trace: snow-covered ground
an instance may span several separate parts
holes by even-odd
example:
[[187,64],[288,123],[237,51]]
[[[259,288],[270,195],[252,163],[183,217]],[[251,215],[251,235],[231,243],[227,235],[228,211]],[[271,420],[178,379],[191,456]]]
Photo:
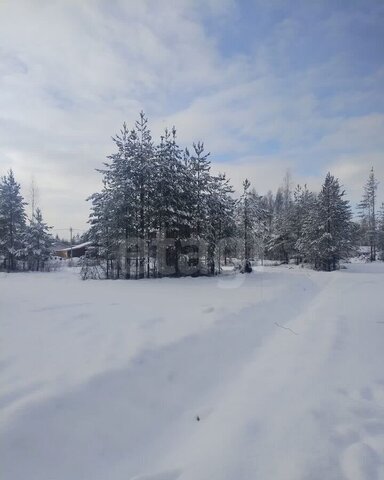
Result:
[[125,281],[81,281],[73,270],[39,274],[0,274],[0,479],[9,480],[384,480],[384,264],[353,264],[348,269],[332,273],[320,273],[298,268],[267,267],[251,274],[214,278]]

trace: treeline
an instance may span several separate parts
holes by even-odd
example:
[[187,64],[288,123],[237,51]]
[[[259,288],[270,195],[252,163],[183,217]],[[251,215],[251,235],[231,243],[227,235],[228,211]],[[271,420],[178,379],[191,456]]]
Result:
[[[82,277],[119,278],[135,278],[190,275],[214,275],[220,273],[222,265],[235,265],[241,272],[250,272],[253,260],[266,259],[287,263],[307,263],[316,269],[330,271],[338,268],[341,261],[362,252],[370,260],[384,259],[384,205],[378,205],[377,194],[379,183],[372,168],[363,191],[363,197],[357,208],[359,219],[353,222],[351,207],[338,180],[328,172],[319,193],[312,192],[305,186],[292,187],[290,176],[286,175],[281,186],[276,193],[258,194],[247,179],[243,182],[242,194],[237,198],[225,174],[213,174],[208,154],[201,142],[194,144],[190,150],[181,148],[177,142],[175,129],[165,131],[157,143],[153,141],[146,116],[142,113],[131,130],[124,124],[120,133],[114,139],[115,151],[99,171],[102,177],[103,189],[89,198],[91,203],[90,228],[81,239],[92,244],[83,260]],[[0,179],[0,270],[46,270],[53,253],[53,239],[39,209],[33,206],[29,219],[26,213],[26,204],[11,170]]]
[[44,223],[40,208],[33,209],[31,216],[28,220],[25,208],[27,204],[24,200],[20,192],[20,184],[16,182],[12,170],[10,170],[7,175],[0,177],[0,269],[10,272],[18,270],[25,270],[40,271],[46,268],[52,255],[52,249],[53,239],[49,231],[49,227]]
[[99,171],[102,176],[103,190],[89,197],[92,205],[88,238],[94,246],[89,250],[83,271],[85,277],[95,275],[110,278],[134,278],[189,275],[213,275],[219,273],[222,265],[233,259],[239,260],[241,271],[250,271],[252,259],[261,258],[275,259],[284,262],[308,263],[317,269],[330,271],[338,268],[340,261],[356,254],[358,245],[368,241],[372,248],[372,260],[376,259],[377,252],[383,252],[384,210],[379,214],[371,205],[376,201],[377,183],[372,170],[360,207],[361,222],[353,222],[351,207],[338,180],[328,173],[319,194],[307,190],[306,186],[298,186],[292,190],[289,175],[275,194],[258,195],[248,180],[244,180],[241,198],[234,199],[233,189],[224,174],[214,175],[211,170],[209,155],[205,152],[203,143],[194,144],[191,150],[181,148],[176,141],[176,130],[166,131],[157,144],[153,141],[146,116],[142,113],[131,130],[124,124],[120,133],[113,140],[117,149]]

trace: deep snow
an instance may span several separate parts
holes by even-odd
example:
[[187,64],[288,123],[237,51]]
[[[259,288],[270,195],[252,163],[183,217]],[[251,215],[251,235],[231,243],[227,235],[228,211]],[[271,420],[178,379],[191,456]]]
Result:
[[0,479],[5,480],[266,480],[384,480],[384,264],[352,264],[345,270],[325,274],[304,269],[268,267],[247,275],[231,275],[218,278],[144,280],[138,281],[81,281],[74,270],[39,274],[0,274],[0,411]]

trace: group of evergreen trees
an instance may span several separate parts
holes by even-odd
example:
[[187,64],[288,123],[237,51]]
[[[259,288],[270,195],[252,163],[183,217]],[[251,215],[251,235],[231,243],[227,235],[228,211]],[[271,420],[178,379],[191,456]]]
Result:
[[225,253],[220,250],[221,240],[231,235],[234,230],[234,216],[235,202],[231,196],[232,190],[225,175],[212,175],[209,160],[202,143],[194,144],[192,152],[180,148],[176,141],[176,130],[166,131],[156,146],[153,142],[146,118],[142,112],[132,131],[124,124],[120,134],[113,138],[117,150],[100,171],[103,177],[103,190],[91,196],[92,208],[88,238],[95,245],[95,249],[89,251],[88,265],[94,261],[104,262],[107,278],[140,278],[152,276],[191,274],[215,274],[220,268],[219,260]]
[[44,223],[41,211],[38,207],[33,211],[30,219],[28,220],[25,210],[26,203],[23,198],[20,192],[20,186],[16,181],[11,169],[7,175],[0,177],[0,268],[9,272],[20,269],[38,271],[44,269],[52,254],[52,238],[49,232],[49,227]]
[[[196,143],[191,150],[181,149],[177,142],[175,129],[166,130],[158,143],[153,141],[146,116],[142,113],[131,130],[124,124],[120,134],[113,138],[116,150],[100,170],[103,182],[102,191],[91,196],[90,228],[83,239],[90,241],[91,245],[83,262],[83,275],[113,278],[135,278],[189,275],[215,275],[231,258],[243,272],[251,271],[251,260],[263,258],[285,262],[308,263],[317,269],[330,271],[338,268],[340,261],[356,254],[358,245],[370,246],[370,260],[384,259],[384,205],[378,208],[377,201],[378,182],[372,168],[359,206],[360,222],[353,222],[351,207],[338,180],[328,173],[318,195],[299,185],[293,190],[288,173],[275,195],[271,191],[262,196],[255,191],[247,179],[243,182],[243,191],[238,199],[233,196],[233,189],[224,174],[214,175],[211,170],[209,154],[205,153],[203,143]],[[44,270],[52,254],[53,239],[39,209],[32,207],[31,218],[27,218],[24,201],[12,171],[0,178],[0,268],[7,271],[21,269]]]
[[[275,196],[270,192],[263,196],[258,195],[248,180],[244,181],[242,194],[237,200],[232,196],[233,190],[225,176],[212,174],[209,158],[202,143],[193,144],[193,150],[182,150],[176,141],[176,130],[166,131],[157,144],[153,141],[146,116],[142,112],[139,119],[131,130],[124,124],[120,134],[113,138],[116,149],[100,171],[103,181],[103,190],[91,196],[92,208],[88,238],[95,246],[87,252],[86,269],[101,265],[107,278],[138,278],[168,275],[212,275],[220,272],[221,265],[227,263],[228,258],[239,259],[241,271],[250,271],[251,261],[256,258],[268,258],[284,262],[309,263],[315,268],[329,271],[338,268],[340,260],[346,259],[357,252],[356,247],[364,241],[364,222],[368,224],[367,231],[377,250],[384,250],[378,230],[384,227],[384,220],[379,220],[374,212],[375,226],[369,218],[360,224],[353,221],[351,207],[338,180],[328,173],[319,194],[298,185],[293,192],[288,174]],[[372,193],[370,188],[363,206],[372,217]]]
[[[249,228],[249,232],[244,241],[246,247],[246,258],[260,256],[287,263],[293,260],[298,264],[305,262],[311,264],[314,268],[328,271],[336,269],[341,259],[346,259],[356,252],[358,226],[352,220],[352,212],[348,201],[344,199],[345,194],[338,181],[328,172],[321,190],[317,195],[309,191],[306,186],[302,187],[299,184],[293,192],[291,188],[289,174],[285,177],[283,186],[279,188],[275,196],[270,192],[264,197],[258,196],[255,192],[251,192],[245,199],[240,198],[240,204],[247,205],[249,210],[253,212],[253,220],[249,223],[253,229]],[[245,181],[244,190],[249,185]],[[249,208],[250,203],[253,209]]]

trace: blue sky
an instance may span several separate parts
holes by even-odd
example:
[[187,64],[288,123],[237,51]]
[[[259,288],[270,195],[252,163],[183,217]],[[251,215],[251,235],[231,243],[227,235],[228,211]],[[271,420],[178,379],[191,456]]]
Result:
[[125,120],[131,126],[142,108],[149,117],[154,137],[158,137],[164,127],[176,125],[180,145],[188,146],[194,141],[203,140],[211,154],[214,168],[228,173],[237,188],[247,176],[260,193],[278,187],[286,171],[290,171],[294,183],[307,183],[317,190],[328,169],[340,178],[353,204],[359,200],[363,184],[373,164],[384,188],[384,2],[371,0],[309,0],[303,1],[263,0],[245,1],[217,0],[129,1],[53,0],[15,1],[1,0],[0,8],[0,174],[12,166],[27,195],[32,176],[38,185],[40,203],[48,221],[58,229],[71,225],[84,229],[88,213],[87,196],[100,188],[100,179],[95,170],[114,149],[110,139]]

